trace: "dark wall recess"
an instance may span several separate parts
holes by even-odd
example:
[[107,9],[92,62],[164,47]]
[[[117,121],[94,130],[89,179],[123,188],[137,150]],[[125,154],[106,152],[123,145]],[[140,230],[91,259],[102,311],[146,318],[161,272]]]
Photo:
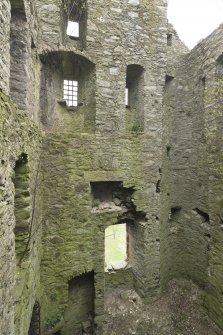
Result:
[[[83,115],[84,121],[84,130],[88,132],[94,132],[95,128],[96,107],[95,92],[95,68],[94,64],[84,57],[71,52],[51,52],[46,55],[40,57],[42,62],[41,71],[40,103],[41,118],[40,118],[43,125],[47,127],[51,127],[55,121],[58,103],[71,113],[74,112],[79,115]],[[78,106],[69,107],[64,98],[64,80],[74,81],[77,82],[78,90],[78,97],[77,95]]]
[[95,297],[94,280],[94,272],[89,272],[73,278],[69,281],[68,304],[64,314],[64,326],[61,330],[61,334],[71,335],[88,334],[94,334],[94,301]]
[[126,83],[126,87],[128,91],[128,99],[126,113],[126,120],[127,128],[132,131],[137,132],[142,132],[144,129],[144,75],[144,70],[142,66],[134,64],[127,66]]
[[16,162],[14,170],[14,179],[13,179],[15,190],[14,209],[15,207],[15,218],[16,222],[15,227],[16,247],[16,251],[17,255],[22,254],[26,246],[26,242],[28,237],[30,224],[30,184],[29,186],[30,181],[28,161],[28,157],[26,153],[22,153]]
[[40,306],[38,302],[36,302],[33,308],[33,311],[30,326],[28,335],[41,335],[40,330]]

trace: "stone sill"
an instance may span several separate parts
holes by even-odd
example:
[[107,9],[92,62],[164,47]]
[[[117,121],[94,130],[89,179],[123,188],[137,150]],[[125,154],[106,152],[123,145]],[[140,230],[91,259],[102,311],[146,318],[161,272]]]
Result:
[[119,211],[119,212],[123,210],[122,207],[118,206],[117,206],[114,204],[103,203],[101,204],[97,207],[93,207],[91,211],[91,213],[97,214],[98,213],[103,213]]
[[128,261],[124,260],[122,261],[113,261],[108,264],[105,268],[105,272],[112,273],[113,273],[120,270],[126,270],[131,268],[131,267],[128,263]]
[[75,111],[79,108],[78,107],[83,105],[82,103],[78,103],[78,105],[76,106],[68,106],[65,100],[58,100],[57,103],[64,107],[69,111]]

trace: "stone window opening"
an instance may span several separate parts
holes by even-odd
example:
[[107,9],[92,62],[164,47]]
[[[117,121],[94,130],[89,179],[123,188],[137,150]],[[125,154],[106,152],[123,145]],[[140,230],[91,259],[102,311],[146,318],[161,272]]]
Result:
[[78,55],[70,51],[68,52],[51,52],[46,55],[41,55],[41,78],[40,101],[40,116],[42,124],[46,127],[52,127],[55,121],[57,113],[60,113],[60,107],[56,104],[58,104],[68,111],[74,110],[76,115],[83,117],[82,129],[86,132],[95,132],[96,105],[95,84],[96,73],[95,75],[95,65],[83,56]]
[[127,87],[125,90],[125,103],[126,107],[129,107],[129,91]]
[[66,102],[66,105],[69,107],[74,107],[78,106],[78,82],[74,80],[70,80],[66,79],[63,83],[63,98]]
[[123,224],[118,224],[112,225],[106,228],[105,231],[105,271],[114,271],[122,269],[125,269],[128,265],[128,241],[127,224],[125,223],[121,223]]
[[80,41],[82,47],[85,47],[86,39],[87,16],[87,7],[86,0],[64,0],[64,7],[66,15],[65,21],[66,23],[66,35],[71,39],[76,39]]
[[126,107],[128,107],[128,111],[126,111],[126,125],[128,129],[132,131],[139,132],[143,131],[144,127],[144,70],[142,66],[136,64],[132,64],[127,66],[126,82],[126,89],[128,93],[126,97],[126,103],[127,101]]

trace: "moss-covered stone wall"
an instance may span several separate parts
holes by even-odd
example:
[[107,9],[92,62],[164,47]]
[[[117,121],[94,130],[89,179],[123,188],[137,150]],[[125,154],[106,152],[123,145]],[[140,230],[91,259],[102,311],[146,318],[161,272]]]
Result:
[[[65,35],[68,16],[63,0],[12,1],[12,9],[8,1],[4,0],[0,5],[3,26],[0,32],[0,68],[1,88],[9,97],[0,92],[0,138],[1,142],[0,189],[1,248],[0,253],[0,295],[4,303],[0,307],[2,335],[25,335],[33,331],[49,334],[72,335],[89,326],[98,334],[103,333],[105,291],[116,287],[135,289],[146,302],[152,302],[172,278],[183,277],[191,279],[205,290],[205,303],[212,318],[223,328],[222,287],[222,119],[223,71],[222,26],[190,52],[179,40],[173,28],[166,23],[166,0],[127,0],[121,1],[87,0],[82,17],[80,40]],[[126,222],[128,234],[128,267],[112,273],[104,272],[105,230],[109,225]],[[63,98],[63,79],[78,80],[78,106],[68,107]],[[99,197],[94,198],[92,184],[103,181]],[[125,102],[125,87],[132,89],[129,107]],[[22,18],[23,23],[16,35],[15,26]],[[19,66],[13,71],[13,66],[18,61]],[[10,48],[10,25],[12,43]]]
[[[95,300],[95,326],[100,334],[104,311],[104,242],[105,228],[122,220],[129,220],[124,214],[127,208],[108,210],[95,210],[92,206],[91,182],[102,181],[122,181],[124,189],[132,188],[134,192],[131,203],[134,218],[131,224],[131,262],[136,289],[144,298],[150,300],[159,293],[160,270],[160,226],[159,222],[160,212],[160,194],[156,186],[159,181],[162,161],[162,93],[164,82],[164,73],[166,41],[165,1],[116,2],[88,1],[87,12],[87,27],[86,44],[84,49],[75,41],[63,39],[64,34],[59,24],[62,20],[60,2],[46,5],[41,1],[36,1],[40,15],[40,28],[42,32],[41,53],[46,75],[50,72],[52,80],[43,81],[50,112],[47,116],[50,121],[43,124],[46,134],[44,141],[42,173],[44,178],[43,189],[44,216],[43,221],[43,253],[41,266],[42,302],[41,316],[43,329],[47,332],[52,333],[61,330],[62,334],[66,332],[65,312],[68,302],[68,282],[73,278],[94,271]],[[89,113],[89,107],[80,93],[80,103],[77,108],[69,109],[61,101],[63,76],[70,67],[69,62],[75,58],[78,62],[74,74],[79,71],[86,92],[91,91],[94,84],[95,90],[95,111],[91,107],[94,117],[86,117]],[[130,127],[129,114],[135,112],[125,108],[125,94],[127,65],[138,64],[143,70],[143,81],[140,85],[139,99],[143,98],[142,127]],[[83,72],[81,64],[92,63],[94,78]],[[61,55],[68,55],[68,50],[70,54],[66,59],[66,66],[60,71]],[[44,61],[52,57],[50,64]],[[55,87],[56,95],[52,98]],[[51,39],[53,31],[55,38]],[[52,63],[55,69],[52,73]]]
[[1,61],[0,74],[1,82],[0,86],[3,91],[7,94],[9,91],[9,83],[10,61],[10,48],[9,44],[10,28],[10,20],[11,16],[10,11],[10,2],[9,0],[5,0],[1,2],[0,6],[0,10],[2,17],[0,25],[0,42],[1,48],[0,46]]
[[207,298],[206,304],[211,315],[222,327],[222,309],[220,281],[221,274],[221,252],[219,247],[221,224],[221,199],[222,195],[221,156],[222,138],[220,134],[221,124],[220,116],[222,109],[220,102],[222,98],[222,76],[221,65],[218,61],[222,53],[222,25],[213,34],[203,41],[189,53],[178,57],[173,71],[171,60],[167,72],[167,77],[164,96],[164,101],[166,108],[164,120],[166,126],[164,134],[164,160],[162,186],[162,207],[164,218],[169,211],[169,221],[163,221],[162,228],[162,242],[161,257],[162,281],[165,284],[171,277],[183,277],[190,278],[205,290]]
[[[40,204],[38,194],[36,194],[36,200],[34,205],[34,190],[36,171],[37,170],[36,163],[38,161],[39,153],[40,134],[37,129],[23,112],[18,110],[12,103],[9,98],[2,94],[0,98],[1,120],[0,118],[1,140],[1,184],[0,188],[1,198],[1,256],[0,258],[1,270],[1,303],[1,330],[2,334],[18,334],[27,333],[33,306],[37,290],[39,271],[39,254],[40,250],[38,241],[41,229],[36,230],[40,222],[38,219]],[[15,190],[13,182],[15,162],[22,153],[26,153],[29,159],[30,171],[30,181],[29,185],[30,195],[30,202],[29,206],[31,213],[35,205],[35,213],[33,213],[32,232],[31,231],[31,222],[26,222],[29,226],[29,232],[33,235],[30,239],[27,251],[21,260],[21,254],[17,258],[15,252],[15,243],[20,243],[15,241],[15,229],[16,221],[14,211],[14,202]],[[24,251],[28,242],[26,239],[21,247]]]
[[209,176],[208,181],[208,200],[210,219],[211,224],[210,229],[210,244],[208,270],[207,268],[208,278],[208,284],[206,292],[206,304],[211,316],[222,328],[223,324],[222,285],[222,207],[223,205],[222,200],[223,196],[222,183],[223,179],[222,168],[223,153],[222,152],[222,109],[223,87],[222,57],[223,51],[221,38],[223,26],[221,25],[219,28],[208,40],[213,49],[211,58],[213,61],[210,65],[206,79],[205,98],[205,107],[204,111],[205,119],[205,133],[207,141],[207,163]]
[[[143,142],[143,136],[132,135],[124,137],[100,138],[100,142],[93,134],[75,134],[72,130],[68,132],[66,126],[64,134],[60,129],[60,135],[49,134],[44,145],[45,157],[43,161],[44,189],[43,189],[45,209],[43,227],[44,231],[43,238],[42,280],[44,291],[44,297],[42,303],[42,313],[47,325],[54,325],[61,320],[68,301],[68,281],[72,278],[93,270],[95,274],[95,303],[96,323],[104,313],[104,246],[105,228],[117,222],[120,212],[107,210],[95,211],[92,202],[90,182],[95,181],[122,181],[126,187],[135,186],[134,201],[138,211],[147,209],[143,196],[144,190],[143,181],[142,159],[141,155]],[[142,225],[140,234],[135,242],[135,251],[137,258],[133,267],[139,278],[138,285],[142,286],[147,277],[147,273],[142,278],[140,274],[145,260],[141,246],[146,238],[144,235],[146,231],[146,222],[137,222],[136,225]],[[75,115],[68,115],[70,124],[78,122]],[[107,159],[103,160],[105,151]],[[141,290],[145,294],[143,286]],[[157,265],[154,260],[154,267]]]

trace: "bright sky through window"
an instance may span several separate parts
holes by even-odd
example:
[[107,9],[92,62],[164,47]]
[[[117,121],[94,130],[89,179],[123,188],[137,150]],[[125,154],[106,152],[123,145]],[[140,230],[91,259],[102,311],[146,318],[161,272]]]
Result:
[[128,106],[129,99],[128,95],[129,93],[128,88],[126,88],[125,91],[125,105]]
[[127,260],[127,237],[126,224],[124,223],[125,224],[120,224],[109,226],[109,227],[105,229],[105,261],[107,267],[111,262],[123,261]]
[[77,22],[72,21],[68,21],[67,30],[67,32],[66,32],[68,36],[74,37],[78,38],[79,36],[79,23]]
[[64,80],[64,99],[69,107],[76,106],[78,105],[78,82],[73,80]]
[[223,23],[223,0],[168,0],[168,19],[173,25],[182,41],[190,48],[192,48],[202,39],[206,37],[222,23]]

